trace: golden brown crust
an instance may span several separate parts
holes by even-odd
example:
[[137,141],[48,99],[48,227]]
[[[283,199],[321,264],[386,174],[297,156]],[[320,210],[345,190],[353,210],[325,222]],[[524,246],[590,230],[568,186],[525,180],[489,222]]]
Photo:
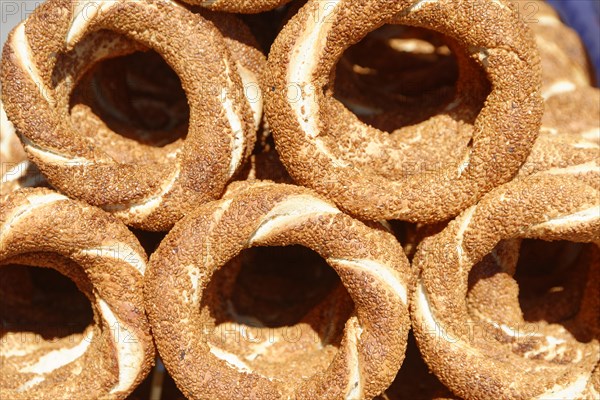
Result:
[[253,14],[272,10],[287,3],[292,0],[183,0],[187,3],[201,6],[211,10],[228,12],[232,13]]
[[[190,398],[199,399],[259,398],[264,399],[277,399],[288,396],[296,398],[370,398],[382,392],[391,382],[402,362],[409,327],[405,312],[404,287],[412,280],[408,264],[397,241],[386,230],[370,228],[344,214],[309,190],[300,187],[266,182],[232,184],[224,199],[202,206],[176,224],[152,256],[145,284],[146,303],[156,342],[162,358],[181,390]],[[263,374],[270,369],[252,354],[252,343],[244,342],[229,346],[202,331],[214,332],[215,322],[209,313],[201,312],[199,304],[207,300],[205,290],[215,271],[246,248],[254,246],[282,246],[298,244],[316,251],[337,273],[355,305],[352,315],[345,323],[344,333],[338,348],[327,344],[321,349],[305,335],[298,343],[282,342],[281,357],[290,360],[296,357],[297,362],[284,366],[295,372],[292,378],[282,380]],[[342,311],[335,290],[325,303],[307,314],[305,323],[318,326],[329,324]],[[239,332],[249,327],[233,320],[229,323],[227,332]],[[316,356],[318,368],[306,369],[300,368]],[[284,328],[273,329],[279,337]]]
[[[600,198],[598,190],[575,178],[569,169],[536,174],[515,180],[494,190],[482,198],[478,204],[464,211],[440,233],[422,241],[413,262],[420,275],[411,297],[411,316],[418,345],[427,363],[441,381],[460,397],[482,399],[491,397],[514,398],[586,398],[599,391],[592,375],[600,360],[597,298],[600,219]],[[514,274],[519,244],[513,238],[534,238],[548,241],[563,240],[588,243],[590,252],[582,262],[588,266],[587,281],[577,313],[561,325],[542,322],[530,323],[524,320],[516,298],[518,288],[513,280],[502,274],[489,276],[483,284],[488,289],[472,288],[475,303],[467,301],[467,292],[471,283],[469,274],[474,265],[490,254],[503,265],[502,270]],[[477,377],[478,384],[473,384],[473,377]]]
[[[11,33],[3,52],[2,78],[3,98],[7,114],[24,138],[26,151],[52,184],[70,196],[81,199],[110,211],[131,225],[150,230],[166,230],[194,205],[219,197],[226,183],[252,151],[254,135],[251,110],[241,91],[242,82],[222,37],[210,22],[173,2],[149,0],[142,2],[121,1],[97,3],[86,1],[74,3],[67,0],[53,0],[43,4]],[[116,55],[126,54],[140,47],[132,40],[152,49],[160,54],[179,76],[191,108],[189,129],[185,142],[171,148],[149,151],[147,147],[113,133],[110,141],[135,162],[122,163],[107,149],[95,144],[75,131],[68,117],[68,96],[73,84],[90,62]],[[146,157],[145,152],[160,154]]]
[[266,67],[266,58],[261,49],[259,44],[247,25],[239,18],[235,15],[219,12],[212,12],[207,10],[203,10],[199,12],[203,17],[212,22],[223,36],[226,44],[236,62],[237,69],[242,81],[242,94],[246,99],[253,113],[255,131],[258,131],[262,121],[263,109],[262,76]]
[[72,335],[60,340],[44,339],[22,332],[6,333],[3,337],[0,354],[2,369],[0,384],[2,396],[13,399],[49,398],[124,399],[147,374],[154,361],[154,348],[143,306],[142,291],[143,275],[146,264],[146,256],[134,235],[119,221],[101,210],[66,197],[45,188],[26,188],[13,193],[0,206],[0,264],[22,264],[55,269],[73,280],[91,302],[95,321],[81,334]]
[[598,164],[600,151],[600,130],[598,118],[600,114],[600,92],[597,88],[589,87],[580,87],[571,91],[556,94],[545,101],[545,109],[540,134],[535,143],[529,156],[519,171],[518,177],[530,175],[537,172],[548,171],[550,172],[567,168],[578,178],[599,189],[600,185],[597,175],[600,168]]
[[[409,1],[354,2],[342,0],[335,2],[309,1],[286,25],[274,43],[269,58],[266,80],[266,114],[283,162],[295,181],[312,188],[336,202],[343,210],[366,219],[402,219],[417,222],[431,222],[443,220],[455,215],[494,187],[511,179],[527,156],[539,129],[542,112],[539,60],[535,51],[532,36],[507,2]],[[438,31],[456,40],[487,75],[492,90],[473,125],[473,144],[466,149],[462,147],[460,162],[426,173],[390,178],[382,173],[382,164],[389,160],[388,143],[395,137],[381,131],[375,138],[372,133],[346,113],[341,118],[337,111],[341,108],[327,90],[332,70],[345,48],[382,24],[391,22],[424,27]],[[447,113],[417,126],[424,130],[442,131],[465,123],[452,118],[453,103]],[[340,147],[373,154],[370,165],[355,165],[352,160],[353,154],[339,151]],[[339,141],[339,133],[352,127],[353,142]],[[397,136],[397,146],[410,147]]]

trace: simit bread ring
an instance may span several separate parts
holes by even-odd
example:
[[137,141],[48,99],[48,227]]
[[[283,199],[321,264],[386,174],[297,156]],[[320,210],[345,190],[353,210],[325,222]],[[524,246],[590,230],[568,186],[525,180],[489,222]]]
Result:
[[[241,90],[242,82],[222,37],[210,22],[175,3],[167,0],[93,2],[85,1],[73,4],[68,0],[51,0],[43,4],[26,20],[13,30],[4,49],[2,69],[3,97],[7,114],[22,136],[28,154],[52,184],[69,195],[110,211],[130,225],[149,230],[166,230],[187,211],[199,203],[221,196],[225,185],[250,154],[255,136],[250,108]],[[151,48],[161,55],[179,76],[190,105],[189,131],[184,143],[170,147],[153,149],[110,132],[103,132],[104,140],[94,141],[75,131],[69,118],[69,97],[73,85],[93,63],[102,59],[127,54],[139,49],[141,45]]]
[[92,305],[95,321],[82,332],[60,339],[45,339],[31,332],[4,332],[0,348],[0,388],[3,397],[14,399],[49,398],[124,399],[143,379],[153,365],[154,349],[148,323],[144,311],[142,295],[142,281],[146,263],[145,253],[134,236],[120,221],[96,208],[68,198],[50,190],[42,188],[25,188],[8,196],[0,206],[0,265],[18,264],[52,268],[70,278],[87,297]]
[[[273,132],[280,157],[295,181],[312,188],[336,202],[343,210],[366,219],[402,219],[417,222],[435,222],[454,216],[494,187],[511,179],[527,156],[539,129],[542,111],[540,89],[539,62],[530,33],[507,2],[417,1],[396,1],[353,2],[345,0],[326,2],[314,0],[307,3],[288,23],[275,41],[269,56],[266,78],[266,115]],[[333,99],[328,89],[332,69],[346,48],[383,24],[389,22],[429,28],[453,38],[486,73],[491,86],[491,91],[473,125],[472,145],[463,151],[460,161],[426,174],[390,177],[385,175],[386,163],[402,167],[402,157],[392,158],[391,152],[400,150],[410,154],[410,145],[399,136],[372,129],[358,121],[354,115]],[[446,112],[415,126],[412,130],[455,131],[462,125],[460,112],[467,112],[460,105],[464,99],[460,98],[448,105]]]
[[[336,134],[335,144],[345,160],[357,168],[368,170],[376,163],[377,173],[388,179],[396,180],[400,177],[455,165],[464,158],[464,150],[473,135],[473,123],[489,91],[489,83],[484,73],[456,41],[430,30],[403,25],[384,25],[366,35],[360,42],[348,48],[338,62],[332,80],[334,101],[325,115],[339,115],[339,125]],[[412,126],[426,120],[429,128],[423,124],[417,129]],[[357,123],[357,117],[369,127]],[[373,156],[374,149],[379,152],[378,158]],[[290,89],[297,90],[296,85],[292,84]],[[387,131],[383,135],[379,130]]]
[[[592,375],[600,360],[598,290],[600,211],[600,198],[598,190],[577,179],[566,169],[532,175],[503,185],[483,197],[478,204],[466,210],[437,235],[426,239],[421,243],[413,261],[420,274],[412,296],[411,316],[418,346],[428,365],[442,382],[459,396],[472,399],[495,398],[592,398],[599,388]],[[563,326],[539,321],[530,324],[524,320],[517,300],[514,280],[495,275],[488,279],[500,280],[503,284],[484,291],[477,304],[502,304],[503,307],[485,307],[488,313],[493,313],[493,318],[477,318],[484,314],[471,307],[466,297],[472,282],[469,274],[475,264],[488,255],[504,262],[515,260],[514,238],[536,238],[548,241],[560,240],[587,243],[584,261],[588,267],[586,285],[576,312]]]
[[[371,228],[343,213],[305,188],[259,181],[252,183],[233,184],[223,199],[200,207],[177,223],[152,256],[145,284],[146,304],[158,348],[165,365],[183,392],[193,399],[219,399],[242,398],[277,399],[291,397],[301,399],[370,398],[382,392],[392,381],[402,362],[409,327],[406,315],[405,288],[411,278],[408,263],[399,244],[390,233],[380,228]],[[225,272],[230,268],[219,269],[244,250],[254,246],[285,246],[294,244],[308,247],[319,254],[337,272],[342,283],[323,302],[312,308],[297,325],[270,328],[249,322],[224,303],[221,290],[215,291],[221,296],[211,296],[208,286],[217,270]],[[263,341],[237,340],[226,332],[244,333],[249,330],[263,336]],[[228,313],[227,322],[219,325],[214,314]],[[338,341],[332,343],[331,335],[338,331]],[[289,339],[290,329],[296,332],[293,340]]]
[[18,138],[13,125],[8,119],[5,112],[2,101],[0,99],[0,199],[11,192],[23,187],[43,186],[46,182],[37,168],[28,160],[21,143]]

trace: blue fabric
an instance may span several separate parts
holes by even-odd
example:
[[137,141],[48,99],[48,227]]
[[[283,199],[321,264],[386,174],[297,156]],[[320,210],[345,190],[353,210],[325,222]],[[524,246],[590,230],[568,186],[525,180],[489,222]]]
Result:
[[596,76],[596,87],[600,81],[600,0],[547,0],[559,13],[564,22],[577,31],[581,37],[587,49],[592,63],[595,68]]

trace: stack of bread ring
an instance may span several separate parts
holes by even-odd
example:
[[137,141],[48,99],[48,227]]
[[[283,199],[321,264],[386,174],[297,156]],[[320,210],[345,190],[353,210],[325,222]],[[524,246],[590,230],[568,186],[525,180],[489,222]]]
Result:
[[543,0],[83,0],[46,0],[12,30],[2,50],[0,116],[0,398],[12,399],[544,399],[599,399],[600,393],[600,96],[581,40]]

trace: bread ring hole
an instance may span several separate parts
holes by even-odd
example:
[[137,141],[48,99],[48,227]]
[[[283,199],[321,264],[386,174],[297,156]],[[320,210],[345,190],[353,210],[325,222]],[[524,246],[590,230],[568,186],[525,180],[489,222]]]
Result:
[[593,250],[594,244],[575,243],[567,241],[548,242],[540,240],[529,240],[522,241],[516,272],[514,277],[519,285],[519,301],[524,319],[531,322],[540,321],[554,322],[558,323],[573,318],[579,311],[590,266],[589,253]]
[[94,317],[90,301],[86,295],[82,293],[73,281],[54,269],[15,264],[0,265],[0,319],[2,323],[0,329],[0,353],[7,357],[15,356],[32,365],[44,354],[58,349],[73,348],[84,341],[87,329],[94,324]]
[[345,324],[354,308],[354,304],[335,271],[317,253],[304,247],[295,245],[283,247],[256,247],[245,250],[214,274],[203,295],[202,314],[209,313],[216,326],[208,340],[216,347],[235,355],[253,370],[264,376],[284,381],[308,379],[314,372],[327,370],[340,345]]
[[[472,268],[469,275],[469,292],[467,298],[470,313],[475,320],[491,323],[517,338],[525,357],[538,357],[565,362],[579,357],[575,354],[560,348],[578,342],[583,345],[593,340],[599,330],[597,305],[589,300],[598,294],[592,294],[587,286],[589,279],[594,279],[592,273],[600,261],[599,251],[595,245],[565,241],[550,242],[526,239],[499,242],[495,249]],[[555,338],[545,343],[545,337]]]
[[434,115],[455,97],[458,77],[458,64],[455,56],[447,45],[447,41],[443,35],[428,29],[388,24],[370,33],[359,42],[346,50],[337,64],[335,72],[334,96],[340,101],[362,121],[381,130],[391,132],[400,127],[419,123]]
[[188,129],[190,111],[186,96],[178,76],[157,52],[149,50],[135,52],[129,55],[107,59],[97,63],[80,79],[72,94],[70,105],[71,109],[78,104],[88,106],[113,132],[146,145],[161,147],[186,137]]

